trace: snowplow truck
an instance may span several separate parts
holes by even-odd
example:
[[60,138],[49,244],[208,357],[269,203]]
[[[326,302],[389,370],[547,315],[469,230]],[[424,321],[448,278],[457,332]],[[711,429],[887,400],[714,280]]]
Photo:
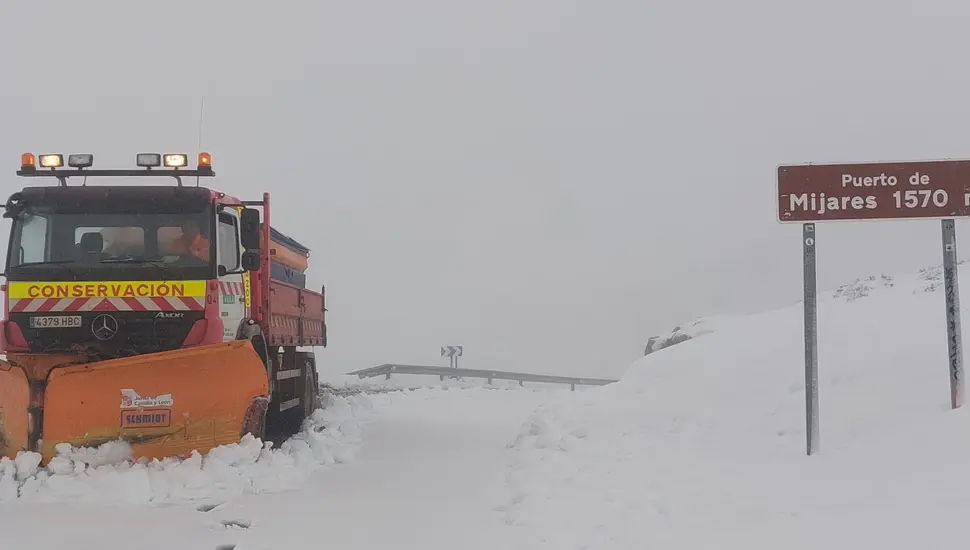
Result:
[[[189,168],[186,154],[141,153],[131,169],[93,169],[93,155],[61,155],[24,154],[17,175],[45,183],[15,191],[3,206],[3,217],[11,220],[3,284],[4,316],[0,327],[0,433],[0,456],[15,458],[20,451],[40,452],[44,465],[57,454],[56,446],[93,447],[119,439],[131,445],[134,460],[185,456],[238,441],[247,434],[277,442],[297,432],[319,403],[314,346],[327,346],[324,292],[305,289],[309,249],[271,227],[270,194],[251,202],[200,185],[201,178],[215,177],[209,153],[199,153],[196,169]],[[106,178],[110,185],[88,185],[87,178]]]

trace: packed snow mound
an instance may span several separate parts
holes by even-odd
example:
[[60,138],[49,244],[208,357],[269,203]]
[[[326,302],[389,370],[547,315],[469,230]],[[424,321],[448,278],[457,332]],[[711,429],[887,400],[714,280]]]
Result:
[[[687,325],[674,327],[670,332],[650,337],[645,348],[644,355],[648,355],[695,338],[714,332],[724,317],[717,316],[700,318]],[[819,293],[819,301],[830,299],[850,301],[868,296],[871,292],[880,288],[892,288],[895,284],[894,278],[883,274],[878,276],[872,275],[864,279],[857,279],[850,283],[842,285],[830,293]],[[934,291],[942,285],[942,265],[919,269],[917,274],[909,277],[913,283],[913,291]]]
[[677,326],[672,330],[665,334],[653,336],[649,338],[645,348],[644,355],[648,355],[680,343],[714,332],[717,320],[712,318],[701,318],[688,325],[682,326]]
[[360,444],[360,423],[367,420],[381,401],[390,397],[379,395],[353,395],[331,398],[327,407],[316,411],[305,423],[303,430],[274,450],[271,445],[249,435],[236,444],[220,446],[203,455],[196,451],[187,459],[143,460],[135,462],[130,459],[130,447],[124,442],[109,443],[96,448],[72,448],[68,443],[57,447],[59,453],[45,468],[39,468],[40,454],[22,451],[15,460],[0,458],[0,503],[65,501],[106,504],[138,505],[224,499],[248,493],[260,493],[294,489],[314,471],[325,466],[353,461]]
[[[932,268],[904,277],[863,279],[821,296],[819,302],[820,455],[805,455],[804,362],[802,304],[749,316],[720,319],[717,330],[639,359],[616,384],[561,397],[537,409],[512,443],[504,521],[521,529],[528,548],[585,549],[696,548],[879,548],[883,550],[942,547],[964,539],[964,525],[970,511],[966,465],[970,460],[970,411],[950,411],[944,305],[940,270]],[[960,279],[962,289],[970,288],[970,279],[965,272]]]

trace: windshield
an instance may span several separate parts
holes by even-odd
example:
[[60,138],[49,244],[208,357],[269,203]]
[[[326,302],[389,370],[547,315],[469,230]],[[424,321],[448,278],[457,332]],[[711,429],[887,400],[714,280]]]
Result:
[[209,266],[213,251],[210,237],[211,225],[205,212],[191,213],[66,213],[28,206],[21,216],[14,220],[12,236],[8,253],[8,269],[33,265],[57,268],[58,264],[92,268],[110,269],[119,264],[155,263],[164,268],[197,267]]

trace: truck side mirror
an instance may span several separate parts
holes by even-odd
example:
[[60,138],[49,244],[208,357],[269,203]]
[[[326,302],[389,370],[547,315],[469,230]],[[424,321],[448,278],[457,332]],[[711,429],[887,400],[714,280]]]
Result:
[[[260,216],[258,210],[251,208],[244,208],[241,213],[240,220],[240,237],[242,247],[249,251],[255,251],[260,249]],[[245,253],[243,260],[245,263]]]
[[259,250],[251,250],[247,249],[242,255],[241,260],[241,268],[246,272],[256,271],[260,268],[261,258],[261,254]]

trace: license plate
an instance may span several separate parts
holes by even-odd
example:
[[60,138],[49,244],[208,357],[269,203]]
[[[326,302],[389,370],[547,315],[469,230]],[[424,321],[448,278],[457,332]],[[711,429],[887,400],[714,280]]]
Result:
[[30,328],[65,328],[80,327],[82,323],[80,314],[75,316],[33,316],[29,318],[29,324]]

